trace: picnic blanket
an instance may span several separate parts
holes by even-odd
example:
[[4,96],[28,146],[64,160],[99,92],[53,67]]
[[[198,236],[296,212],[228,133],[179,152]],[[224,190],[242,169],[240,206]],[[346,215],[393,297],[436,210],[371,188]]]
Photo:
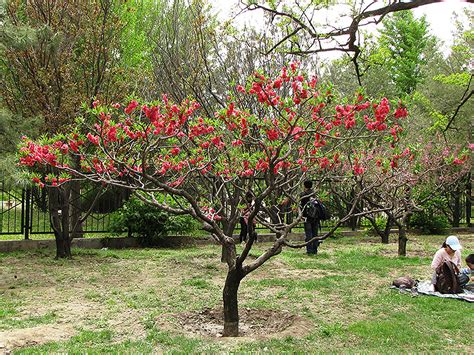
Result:
[[468,302],[474,302],[474,291],[464,289],[464,293],[452,294],[442,294],[436,291],[431,291],[431,281],[427,280],[425,281],[421,281],[414,287],[410,289],[400,288],[400,289],[394,286],[390,286],[395,289],[401,290],[399,292],[405,293],[409,293],[414,296],[422,295],[426,295],[439,297],[444,298],[449,298],[467,301]]

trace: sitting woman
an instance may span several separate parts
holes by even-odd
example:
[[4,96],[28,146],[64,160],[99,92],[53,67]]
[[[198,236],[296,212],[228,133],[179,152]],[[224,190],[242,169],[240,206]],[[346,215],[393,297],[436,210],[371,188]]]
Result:
[[437,268],[441,265],[446,261],[450,261],[454,263],[459,271],[461,266],[461,246],[457,237],[455,236],[449,236],[443,244],[441,248],[436,252],[431,263],[431,267],[433,271],[431,283],[431,290],[435,292],[435,287],[437,275],[436,272]]

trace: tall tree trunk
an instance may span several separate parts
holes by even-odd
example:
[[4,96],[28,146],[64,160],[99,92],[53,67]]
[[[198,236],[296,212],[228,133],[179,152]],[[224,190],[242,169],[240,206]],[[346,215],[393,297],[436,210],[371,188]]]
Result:
[[455,227],[459,227],[460,223],[461,213],[461,202],[460,204],[461,196],[461,195],[459,187],[458,185],[452,195],[454,200],[453,207],[453,217],[452,215],[453,221],[452,226]]
[[466,204],[465,202],[466,208],[466,223],[468,227],[472,226],[471,222],[471,218],[472,198],[472,188],[471,175],[472,174],[468,173],[467,178],[465,198],[466,198]]
[[238,291],[243,275],[241,270],[230,269],[227,275],[223,292],[224,316],[224,326],[223,337],[235,337],[239,336],[239,321],[238,298]]

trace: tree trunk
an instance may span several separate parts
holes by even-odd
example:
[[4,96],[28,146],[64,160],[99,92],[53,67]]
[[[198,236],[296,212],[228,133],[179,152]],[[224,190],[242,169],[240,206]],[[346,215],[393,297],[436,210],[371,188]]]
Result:
[[399,230],[398,249],[398,255],[401,256],[406,256],[406,249],[408,238],[407,240],[406,234],[406,230],[405,226],[399,226]]
[[65,258],[70,258],[72,257],[71,248],[71,242],[70,238],[65,238],[65,236],[61,233],[56,233],[55,231],[56,251],[56,259]]
[[391,228],[394,223],[394,219],[390,213],[387,217],[387,219],[384,230],[382,236],[382,243],[385,244],[389,244],[389,240],[390,232]]
[[56,258],[72,258],[71,249],[71,241],[69,227],[70,222],[69,213],[69,195],[70,191],[68,187],[64,186],[56,187],[48,188],[49,198],[49,202],[50,222],[55,235],[56,247]]
[[406,256],[406,250],[408,238],[407,237],[407,231],[406,224],[408,216],[409,215],[404,215],[400,223],[397,223],[399,235],[398,242],[398,255],[401,256]]
[[80,192],[81,188],[81,181],[71,181],[71,194],[70,198],[71,204],[70,211],[71,209],[71,227],[70,225],[71,233],[71,238],[81,238],[84,236],[83,227],[82,223],[80,221],[82,216],[81,201],[81,196]]
[[[78,180],[73,180],[68,183],[70,186],[70,195],[69,199],[70,203],[70,227],[71,239],[75,238],[79,238],[83,237],[83,227],[81,221],[82,208],[81,201],[81,182]],[[74,168],[80,170],[80,156],[74,156],[73,159]]]
[[393,219],[390,214],[387,216],[387,220],[385,224],[385,226],[383,230],[378,226],[377,221],[375,217],[370,215],[365,216],[365,218],[370,222],[372,227],[375,231],[377,235],[381,238],[381,242],[384,244],[388,244],[389,242],[389,238],[391,226],[393,225]]
[[224,316],[224,326],[223,337],[235,337],[239,336],[239,322],[238,299],[238,291],[241,281],[243,277],[242,270],[230,269],[227,275],[223,292]]

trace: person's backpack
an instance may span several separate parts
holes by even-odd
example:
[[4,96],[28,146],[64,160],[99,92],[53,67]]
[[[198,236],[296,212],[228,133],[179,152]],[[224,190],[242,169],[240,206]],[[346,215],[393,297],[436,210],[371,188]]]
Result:
[[459,282],[457,274],[457,267],[453,262],[449,261],[445,261],[437,268],[436,273],[437,274],[435,287],[436,291],[437,291],[443,294],[454,294],[462,292]]
[[313,197],[311,198],[310,198],[306,205],[305,210],[305,216],[311,220],[326,220],[330,219],[330,215],[325,205],[320,201]]

